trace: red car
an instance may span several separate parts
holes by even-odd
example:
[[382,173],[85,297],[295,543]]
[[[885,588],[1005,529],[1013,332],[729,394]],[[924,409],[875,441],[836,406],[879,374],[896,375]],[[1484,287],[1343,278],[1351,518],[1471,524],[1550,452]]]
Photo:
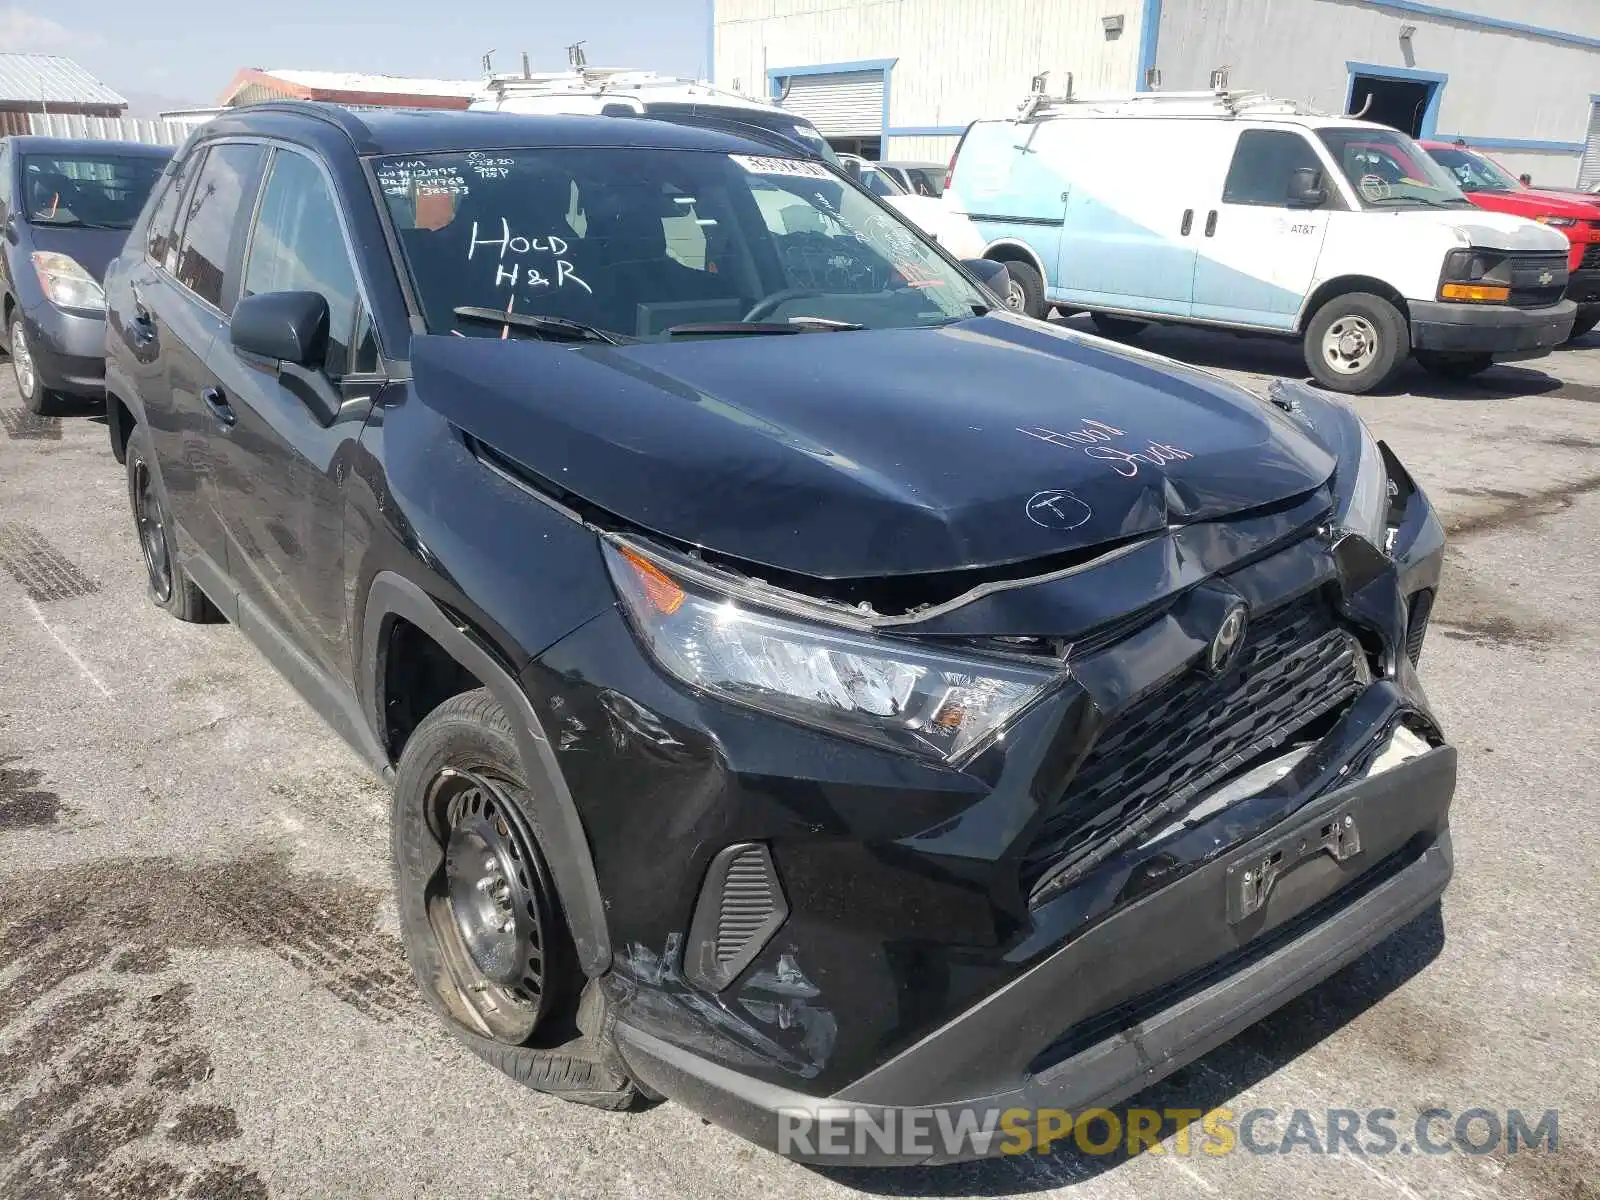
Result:
[[1569,262],[1571,276],[1566,296],[1579,305],[1571,337],[1583,336],[1600,324],[1600,194],[1589,200],[1578,194],[1535,189],[1522,183],[1492,159],[1459,141],[1452,143],[1425,141],[1420,143],[1437,162],[1448,170],[1472,204],[1487,210],[1523,216],[1559,229],[1571,243]]

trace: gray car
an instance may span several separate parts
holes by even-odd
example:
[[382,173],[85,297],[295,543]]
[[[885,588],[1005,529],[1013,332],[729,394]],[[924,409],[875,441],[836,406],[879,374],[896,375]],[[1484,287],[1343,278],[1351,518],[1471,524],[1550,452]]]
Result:
[[0,281],[6,346],[11,356],[18,386],[27,409],[40,414],[56,411],[64,398],[104,400],[104,271],[117,253],[171,156],[172,149],[127,142],[18,136],[0,140],[0,225],[4,230],[4,254],[0,256]]

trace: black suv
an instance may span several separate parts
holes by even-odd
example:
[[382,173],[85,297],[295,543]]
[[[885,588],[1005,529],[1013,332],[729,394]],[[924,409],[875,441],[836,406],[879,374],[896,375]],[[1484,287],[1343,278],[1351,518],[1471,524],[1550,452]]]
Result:
[[[629,116],[371,113],[271,102],[213,120],[175,160],[107,279],[109,407],[156,602],[184,620],[233,620],[393,786],[394,874],[407,956],[432,1007],[484,1058],[532,1086],[610,1108],[669,1095],[786,1154],[893,1162],[993,1153],[1002,1109],[1115,1102],[1218,1044],[1435,904],[1452,870],[1447,817],[1456,767],[1414,673],[1443,556],[1443,532],[1421,490],[1343,404],[1295,383],[1259,396],[1149,354],[1001,312],[975,278],[829,164],[760,137]],[[884,1123],[931,1112],[961,1134],[921,1149],[884,1140]]]

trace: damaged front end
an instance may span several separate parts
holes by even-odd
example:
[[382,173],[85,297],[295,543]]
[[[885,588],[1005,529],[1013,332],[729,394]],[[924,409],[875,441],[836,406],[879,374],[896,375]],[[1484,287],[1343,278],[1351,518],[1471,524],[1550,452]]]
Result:
[[[776,1108],[827,1100],[885,1107],[1109,1102],[1151,1082],[1329,973],[1436,898],[1449,874],[1448,814],[1455,764],[1415,674],[1442,560],[1443,531],[1421,490],[1345,406],[1307,387],[1277,383],[1268,400],[1338,461],[1326,483],[1223,518],[1172,524],[1101,546],[1042,572],[990,572],[951,595],[948,573],[921,599],[900,580],[897,606],[638,531],[601,530],[620,605],[564,639],[528,668],[523,681],[560,736],[559,762],[584,815],[618,953],[604,981],[624,1059],[640,1080],[771,1146]],[[1205,1028],[1170,1024],[1209,1005],[1216,1009]],[[1254,971],[1255,1000],[1228,991]],[[1335,948],[1307,958],[1317,937]]]

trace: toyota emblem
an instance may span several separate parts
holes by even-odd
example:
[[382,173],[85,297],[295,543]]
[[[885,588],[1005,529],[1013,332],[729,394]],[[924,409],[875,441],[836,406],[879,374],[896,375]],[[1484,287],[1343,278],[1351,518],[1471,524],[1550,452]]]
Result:
[[1236,604],[1227,612],[1211,642],[1207,653],[1206,668],[1212,675],[1220,675],[1231,667],[1238,656],[1244,641],[1247,624],[1247,611],[1244,605]]

